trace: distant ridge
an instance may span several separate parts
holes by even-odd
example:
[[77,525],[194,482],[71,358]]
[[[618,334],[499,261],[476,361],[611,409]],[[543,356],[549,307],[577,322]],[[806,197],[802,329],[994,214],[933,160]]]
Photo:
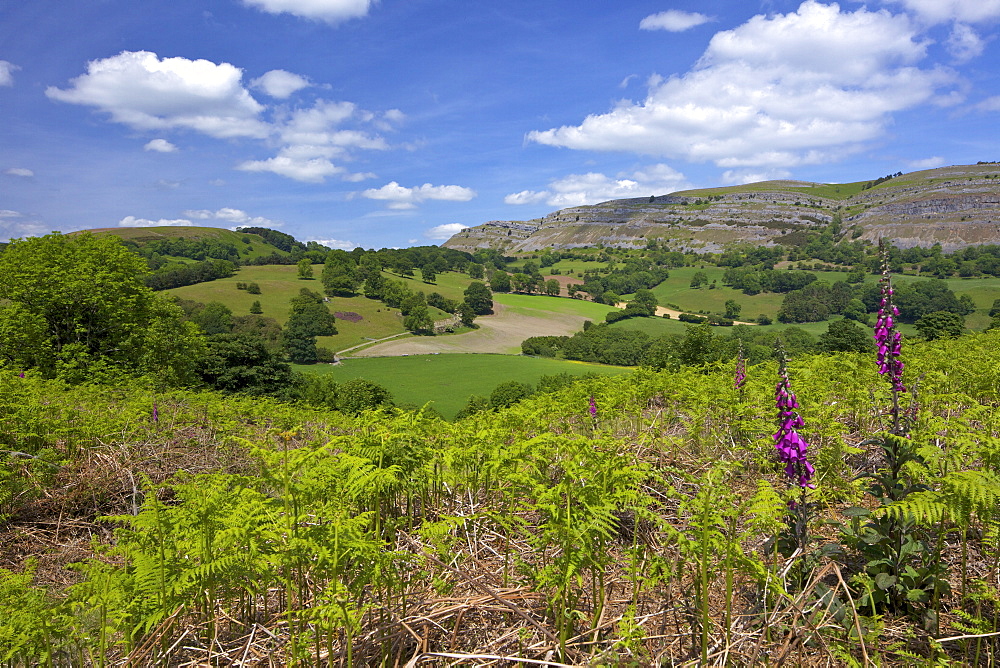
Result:
[[677,250],[715,253],[731,242],[746,242],[763,245],[793,244],[805,239],[804,230],[823,228],[839,216],[843,238],[873,241],[884,237],[901,247],[941,245],[947,253],[971,245],[1000,243],[1000,163],[991,162],[890,175],[869,181],[840,184],[822,184],[790,180],[767,181],[737,186],[683,191],[650,197],[613,200],[599,204],[561,209],[539,219],[524,221],[492,221],[463,230],[441,245],[470,253],[480,248],[494,248],[509,253],[591,246],[633,247],[645,245],[649,239],[659,239]]

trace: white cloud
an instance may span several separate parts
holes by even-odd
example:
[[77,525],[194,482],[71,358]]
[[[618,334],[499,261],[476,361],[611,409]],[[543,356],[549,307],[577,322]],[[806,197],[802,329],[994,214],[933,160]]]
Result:
[[0,210],[0,219],[11,218],[15,218],[22,217],[22,214],[20,212],[12,210]]
[[990,97],[977,104],[975,108],[980,111],[989,112],[993,112],[1000,111],[1000,95]]
[[[273,158],[247,161],[237,166],[241,171],[270,172],[303,182],[320,183],[330,176],[339,175],[347,181],[357,181],[366,179],[368,174],[350,174],[342,167],[333,163],[332,158],[348,158],[352,150],[385,150],[390,147],[381,137],[356,129],[341,128],[343,124],[350,122],[358,124],[378,122],[376,114],[360,109],[351,102],[319,101],[310,108],[296,110],[279,124],[277,132],[284,145]],[[395,118],[395,113],[387,112],[386,117]]]
[[14,215],[0,215],[0,241],[6,241],[13,239],[44,235],[52,231],[45,223],[35,220],[26,219],[19,212],[5,211],[0,212],[1,214],[16,214]]
[[421,186],[408,188],[404,187],[393,181],[378,189],[368,189],[362,192],[362,196],[370,199],[387,201],[389,209],[402,210],[415,208],[418,204],[428,200],[455,201],[465,202],[474,198],[477,194],[474,190],[460,186],[454,185],[435,186],[428,183]]
[[971,23],[990,21],[1000,18],[1000,0],[885,0],[891,3],[900,4],[906,9],[915,13],[922,19],[931,23],[942,23],[952,21],[957,21]]
[[280,155],[275,157],[262,160],[247,161],[240,164],[236,169],[252,172],[271,172],[275,174],[303,182],[316,183],[323,183],[326,177],[343,172],[343,168],[335,165],[329,160],[325,158],[297,158],[287,155]]
[[614,199],[634,198],[665,194],[690,187],[683,174],[664,164],[656,164],[629,173],[621,172],[613,178],[600,173],[573,174],[551,182],[545,191],[523,191],[505,196],[504,202],[511,205],[544,203],[558,208],[594,204]]
[[640,29],[647,30],[665,30],[673,32],[681,32],[714,20],[711,17],[698,13],[672,9],[645,17],[640,23]]
[[12,176],[29,178],[34,176],[34,173],[31,169],[16,167],[12,168],[9,168],[4,171],[4,174]]
[[932,169],[946,164],[946,160],[939,156],[935,156],[918,160],[906,161],[906,165],[910,168],[916,170]]
[[926,56],[926,48],[907,16],[865,10],[842,12],[837,4],[825,5],[808,0],[794,13],[756,16],[735,29],[716,33],[697,65],[687,73],[652,82],[644,102],[622,101],[608,113],[590,115],[579,126],[567,126],[529,133],[528,139],[542,144],[587,150],[620,151],[712,162],[727,169],[792,167],[835,159],[882,135],[891,113],[933,101],[940,88],[954,82],[955,74],[945,69],[920,70],[916,64]]
[[143,146],[144,150],[165,153],[175,152],[178,150],[177,146],[166,140],[161,138],[157,138],[150,141]]
[[181,213],[186,217],[201,220],[213,220],[243,226],[266,227],[270,228],[279,227],[282,223],[258,216],[252,216],[243,210],[229,207],[225,207],[214,211],[205,209],[199,210],[186,210]]
[[351,241],[332,239],[311,239],[307,241],[311,241],[336,249],[351,250],[359,246]]
[[245,4],[273,14],[288,13],[304,18],[321,21],[331,24],[336,24],[352,18],[357,18],[366,16],[374,0],[243,0]]
[[975,31],[966,24],[956,23],[953,27],[946,44],[947,50],[957,63],[963,63],[981,55],[986,44]]
[[781,169],[771,169],[767,170],[726,170],[722,175],[722,183],[729,185],[739,185],[774,180],[778,180],[790,178],[791,174],[789,171]]
[[450,238],[463,230],[468,229],[468,226],[458,223],[451,223],[436,226],[426,231],[425,236],[430,239],[437,240],[445,240]]
[[310,82],[305,77],[279,69],[266,72],[262,77],[252,80],[251,85],[262,90],[268,95],[275,98],[286,99],[297,91],[310,86]]
[[21,68],[5,60],[0,60],[0,87],[5,86],[13,86],[13,72]]
[[182,219],[176,219],[170,220],[166,219],[154,220],[139,218],[130,215],[121,219],[118,224],[119,227],[149,227],[172,226],[192,226],[193,224],[190,220]]
[[242,70],[228,63],[217,64],[206,60],[190,60],[179,57],[161,59],[154,53],[144,51],[134,52],[124,51],[116,56],[88,62],[86,73],[75,78],[68,89],[49,87],[45,94],[53,100],[96,107],[111,115],[112,120],[140,130],[187,128],[218,138],[243,137],[265,138],[271,130],[257,117],[264,109],[241,84]]

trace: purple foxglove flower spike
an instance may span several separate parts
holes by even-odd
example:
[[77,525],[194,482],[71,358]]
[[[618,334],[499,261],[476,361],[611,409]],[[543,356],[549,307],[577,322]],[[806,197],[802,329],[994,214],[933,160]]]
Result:
[[743,353],[742,342],[741,342],[739,347],[735,371],[734,384],[735,389],[741,390],[746,379],[745,360]]
[[791,389],[789,380],[785,367],[785,362],[782,356],[779,369],[780,379],[776,387],[776,406],[778,410],[779,429],[773,436],[779,460],[786,464],[785,473],[793,483],[801,487],[814,489],[815,485],[810,482],[815,472],[813,465],[807,459],[808,444],[796,430],[804,426],[804,422],[794,409],[798,407],[797,399]]
[[592,418],[596,418],[597,414],[597,408],[595,400],[593,396],[590,396],[589,401],[589,412]]
[[894,391],[902,393],[907,391],[902,382],[902,374],[904,365],[901,359],[901,334],[896,328],[896,321],[899,315],[898,309],[892,302],[893,291],[889,271],[888,253],[884,242],[880,240],[880,252],[882,259],[881,297],[877,320],[874,329],[874,338],[877,344],[877,362],[880,374],[888,377]]

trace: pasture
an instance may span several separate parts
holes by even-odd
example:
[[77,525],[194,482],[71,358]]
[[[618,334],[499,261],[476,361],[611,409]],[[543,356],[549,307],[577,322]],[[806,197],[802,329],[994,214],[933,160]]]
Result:
[[338,383],[359,377],[379,384],[389,389],[397,403],[421,406],[428,402],[447,419],[452,419],[472,395],[488,396],[498,384],[508,381],[516,381],[535,385],[542,376],[563,373],[578,375],[593,373],[608,376],[624,374],[635,369],[571,361],[513,355],[481,354],[455,354],[451,355],[419,355],[403,357],[348,359],[339,364],[295,365],[295,370],[310,374],[331,374]]

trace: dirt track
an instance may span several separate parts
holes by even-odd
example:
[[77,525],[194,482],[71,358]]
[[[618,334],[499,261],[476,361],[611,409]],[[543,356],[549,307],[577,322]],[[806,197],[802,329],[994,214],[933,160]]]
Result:
[[348,355],[354,357],[394,356],[439,353],[490,353],[519,354],[521,341],[531,336],[558,335],[570,335],[580,330],[586,318],[578,316],[549,314],[544,317],[537,317],[516,313],[494,301],[494,315],[478,317],[475,322],[481,329],[457,335],[426,337],[412,337],[396,341],[387,341]]

